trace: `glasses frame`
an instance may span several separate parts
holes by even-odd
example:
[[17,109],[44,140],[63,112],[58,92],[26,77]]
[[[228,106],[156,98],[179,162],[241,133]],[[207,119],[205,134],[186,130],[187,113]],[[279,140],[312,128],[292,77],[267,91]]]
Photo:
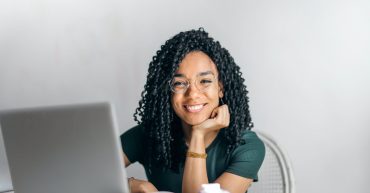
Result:
[[[173,93],[179,94],[183,94],[187,91],[191,84],[194,84],[198,91],[202,92],[200,93],[205,93],[206,91],[209,87],[209,86],[207,87],[203,90],[199,89],[195,81],[197,80],[195,78],[195,80],[191,82],[189,79],[185,78],[183,79],[186,79],[187,83],[187,84],[186,88],[182,91],[175,91],[172,86],[171,83],[173,79],[173,78],[168,81],[168,82],[170,89]],[[212,79],[216,82],[214,83],[218,83],[218,79],[212,72],[213,77]],[[203,77],[201,75],[197,75],[197,79],[199,77]]]

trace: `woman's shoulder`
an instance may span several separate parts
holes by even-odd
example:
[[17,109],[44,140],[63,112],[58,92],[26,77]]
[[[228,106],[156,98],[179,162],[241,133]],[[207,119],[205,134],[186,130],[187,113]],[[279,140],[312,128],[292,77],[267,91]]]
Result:
[[123,144],[127,143],[132,144],[142,143],[145,142],[146,137],[144,128],[143,126],[139,124],[127,130],[120,136],[122,143]]
[[254,131],[248,130],[247,130],[243,132],[241,137],[242,143],[235,149],[233,153],[234,155],[247,154],[253,152],[253,154],[259,154],[260,156],[264,156],[265,152],[265,146],[263,142]]
[[226,171],[241,176],[248,178],[254,179],[254,182],[258,180],[257,174],[265,156],[265,147],[263,142],[254,131],[247,130],[243,132],[241,138],[244,141],[237,147],[236,147],[232,153],[229,166]]
[[123,151],[130,161],[132,163],[139,161],[141,164],[143,161],[143,154],[145,151],[146,145],[146,141],[145,134],[143,126],[139,125],[137,125],[133,127],[124,132],[120,137],[121,143],[123,150]]
[[241,138],[244,140],[255,141],[262,142],[262,141],[258,136],[256,132],[251,130],[246,130],[242,132]]
[[138,124],[138,125],[132,127],[125,131],[122,135],[144,135],[145,133],[145,132],[144,128],[142,124]]

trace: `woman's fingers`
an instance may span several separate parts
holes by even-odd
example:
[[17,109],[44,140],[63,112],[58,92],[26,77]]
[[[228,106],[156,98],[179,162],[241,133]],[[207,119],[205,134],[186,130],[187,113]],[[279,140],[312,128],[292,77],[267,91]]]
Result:
[[211,114],[211,118],[213,119],[217,117],[218,115],[218,110],[219,108],[218,107],[214,109]]
[[225,119],[224,117],[225,125],[226,128],[229,124],[230,120],[230,116],[229,109],[227,105],[225,105],[225,113],[224,111],[225,115]]
[[222,118],[223,122],[223,126],[226,127],[229,125],[230,114],[229,113],[228,107],[227,105],[223,105],[223,120]]
[[230,116],[229,112],[228,107],[227,105],[223,105],[218,107],[213,110],[210,116],[210,119],[207,120],[198,125],[193,126],[193,129],[201,131],[206,133],[210,131],[220,130],[221,129],[229,126]]
[[155,192],[159,191],[157,189],[151,182],[143,180],[136,179],[132,179],[130,184],[130,188],[132,193],[150,192]]
[[230,116],[229,112],[228,107],[227,105],[223,105],[217,108],[212,112],[216,112],[215,111],[217,112],[217,116],[215,117],[216,121],[219,125],[219,126],[223,128],[223,127],[227,127],[229,124]]

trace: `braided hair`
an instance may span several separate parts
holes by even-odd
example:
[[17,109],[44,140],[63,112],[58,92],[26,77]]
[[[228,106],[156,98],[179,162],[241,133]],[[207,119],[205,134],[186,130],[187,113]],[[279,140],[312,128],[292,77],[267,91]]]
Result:
[[168,83],[173,77],[181,62],[188,53],[195,51],[201,51],[208,55],[212,60],[216,66],[219,73],[219,80],[223,85],[223,91],[224,95],[222,101],[228,105],[230,113],[230,124],[222,133],[228,144],[227,154],[240,144],[245,143],[241,139],[242,131],[249,130],[253,127],[250,116],[247,93],[248,94],[240,68],[234,61],[228,50],[222,47],[219,42],[214,40],[202,27],[197,30],[193,30],[181,32],[165,42],[156,53],[149,65],[147,80],[140,98],[139,105],[134,114],[134,118],[137,123],[144,126],[147,139],[147,148],[146,157],[149,167],[149,172],[153,164],[157,165],[164,169],[172,169],[176,171],[178,169],[179,163],[183,163],[185,159],[185,148],[184,135],[181,129],[180,119],[177,116],[171,106],[171,92]]

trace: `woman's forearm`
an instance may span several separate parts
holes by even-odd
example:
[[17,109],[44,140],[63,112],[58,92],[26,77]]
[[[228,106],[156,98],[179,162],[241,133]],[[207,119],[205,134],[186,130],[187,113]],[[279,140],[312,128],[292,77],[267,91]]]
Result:
[[[200,191],[202,183],[203,184],[209,183],[208,182],[207,172],[206,165],[206,159],[202,158],[186,157],[186,158],[183,177],[182,190],[183,193],[195,193]],[[190,141],[188,151],[202,154],[206,153],[205,148],[204,135],[200,134],[194,134],[194,132]]]

